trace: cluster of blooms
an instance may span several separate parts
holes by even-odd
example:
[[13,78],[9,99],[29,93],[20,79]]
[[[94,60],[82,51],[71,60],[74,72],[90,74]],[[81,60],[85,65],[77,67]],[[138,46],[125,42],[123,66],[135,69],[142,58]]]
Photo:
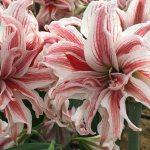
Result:
[[[3,0],[3,5],[0,6],[0,110],[5,116],[8,121],[0,120],[0,145],[3,149],[12,144],[14,140],[18,137],[24,127],[27,129],[27,133],[30,134],[32,127],[32,116],[30,110],[23,104],[25,99],[31,103],[37,117],[44,112],[48,118],[56,122],[61,126],[72,126],[80,135],[96,134],[92,131],[91,124],[96,113],[99,112],[102,119],[97,126],[98,133],[101,135],[100,142],[100,149],[105,150],[114,150],[119,148],[115,145],[115,141],[120,138],[124,125],[124,118],[128,123],[129,127],[136,131],[141,131],[141,129],[135,126],[128,118],[125,104],[127,97],[132,97],[137,101],[150,108],[150,43],[150,0],[92,0],[34,0],[42,5],[36,19],[32,12],[27,9],[34,2],[31,0]],[[70,107],[70,98],[79,101],[83,102],[78,108]],[[36,90],[43,90],[47,93],[43,101]],[[39,32],[39,25],[44,26],[44,30]]]

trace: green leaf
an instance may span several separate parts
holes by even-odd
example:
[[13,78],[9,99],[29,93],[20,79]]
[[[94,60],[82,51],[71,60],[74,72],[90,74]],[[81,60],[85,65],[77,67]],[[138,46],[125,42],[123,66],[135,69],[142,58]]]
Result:
[[50,145],[48,149],[49,150],[55,150],[55,143],[57,143],[53,140],[52,140]]
[[43,150],[48,149],[49,145],[49,143],[27,143],[27,144],[16,146],[18,147],[15,147],[7,149],[8,150]]

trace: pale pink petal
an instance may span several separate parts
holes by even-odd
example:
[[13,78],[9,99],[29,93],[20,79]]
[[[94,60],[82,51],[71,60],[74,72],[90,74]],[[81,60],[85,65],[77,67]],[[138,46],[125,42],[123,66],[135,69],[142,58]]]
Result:
[[102,119],[98,125],[97,128],[99,134],[101,135],[100,142],[102,144],[108,139],[109,133],[109,126],[110,126],[108,121],[109,117],[109,115],[106,109],[102,107],[100,107],[99,110],[100,116],[101,114]]
[[[122,55],[127,54],[133,50],[139,49],[138,48],[139,47],[144,46],[143,40],[138,36],[132,35],[130,36],[123,37],[117,41],[116,48],[116,52],[118,57]],[[136,46],[137,48],[135,48]],[[139,50],[141,50],[140,48]]]
[[[63,77],[65,76],[70,72],[74,71],[74,69],[68,60],[68,59],[65,54],[59,56],[58,55],[48,56],[44,57],[44,62],[43,60],[41,65],[45,66],[52,69],[53,70],[55,75],[59,77]],[[62,69],[63,67],[63,71]]]
[[123,30],[125,29],[125,25],[126,13],[125,11],[118,8],[117,11],[117,13],[119,17],[121,26]]
[[17,80],[21,81],[27,85],[27,87],[30,87],[28,88],[32,90],[37,89],[43,89],[49,87],[51,83],[52,83],[57,80],[57,79],[48,68],[40,68],[42,69],[34,68],[29,68],[28,72],[21,78]]
[[107,150],[111,149],[114,150],[118,150],[118,149],[114,147],[116,147],[115,143],[115,139],[112,139],[111,134],[110,125],[108,119],[109,121],[109,115],[106,109],[102,107],[100,107],[99,110],[100,116],[101,114],[102,119],[98,125],[97,127],[98,133],[99,133],[101,137],[100,138],[100,146],[102,150]]
[[121,115],[120,108],[120,100],[123,96],[122,92],[120,91],[108,91],[108,92],[102,100],[101,104],[107,111],[109,115],[109,120],[108,118],[110,128],[108,129],[110,129],[110,133],[113,139],[116,140],[116,139],[121,137],[121,134],[124,127],[124,119]]
[[144,68],[150,66],[150,52],[149,50],[145,50],[145,48],[140,48],[141,50],[131,51],[130,53],[122,55],[122,56],[118,58],[119,65],[121,69],[122,69],[125,74],[130,74],[136,71],[136,70],[140,70],[140,68]]
[[85,59],[79,56],[74,53],[70,53],[68,52],[67,51],[66,56],[68,59],[70,63],[73,67],[74,68],[76,69],[74,70],[81,71],[92,71],[93,69],[86,63]]
[[[116,39],[119,34],[121,30],[119,29],[121,28],[120,23],[119,17],[117,15],[114,10],[112,11],[113,8],[111,8],[108,6],[103,6],[95,12],[95,16],[93,16],[91,21],[93,24],[91,25],[91,29],[89,32],[90,36],[88,37],[86,42],[85,45],[85,57],[88,64],[94,69],[100,72],[104,71],[104,67],[105,69],[105,70],[111,66],[114,66],[115,69],[118,70],[118,67],[117,60],[114,48],[113,41],[116,40]],[[105,10],[107,9],[108,11]]]
[[0,148],[1,150],[5,150],[13,146],[14,146],[14,141],[11,141],[13,140],[9,137],[2,137],[4,138],[0,138]]
[[[97,77],[98,79],[98,74],[97,74],[93,72],[75,72],[77,73],[72,73],[67,76],[66,79],[68,80],[63,80],[57,83],[57,84],[53,89],[52,87],[49,93],[50,99],[54,100],[55,99],[54,103],[55,103],[56,110],[59,111],[61,110],[62,106],[67,99],[72,98],[76,99],[80,99],[82,100],[87,98],[88,90],[89,87],[90,89],[90,85],[96,88],[96,87],[101,86],[97,78],[97,80],[93,77]],[[48,105],[46,106],[51,106],[49,105]]]
[[[4,38],[7,38],[8,35],[9,37],[8,36],[9,40],[10,41],[6,41],[9,42],[7,49],[10,49],[15,47],[19,47],[21,49],[25,49],[25,45],[26,47],[25,42],[24,33],[22,31],[22,27],[24,27],[20,24],[21,23],[14,18],[6,15],[5,15],[1,17],[3,18],[2,19],[3,23],[7,25],[6,29],[4,31]],[[3,39],[5,40],[7,39]]]
[[1,96],[6,89],[6,85],[4,81],[2,80],[0,80],[0,94]]
[[89,98],[89,103],[86,109],[85,110],[84,114],[84,118],[83,118],[85,122],[86,126],[87,129],[90,133],[95,134],[92,130],[91,127],[93,119],[97,112],[100,106],[101,100],[104,98],[105,94],[109,91],[107,90],[103,90],[102,93],[98,87],[97,90],[93,91],[95,90],[91,91],[93,93],[91,94],[90,95],[88,99],[85,100],[88,100]]
[[[125,20],[126,27],[128,27],[134,24],[136,24],[148,21],[150,20],[150,11],[149,7],[150,5],[150,1],[148,0],[132,0],[127,10],[126,17],[126,22]],[[131,16],[130,17],[130,18],[127,17]]]
[[60,109],[61,109],[64,102],[69,98],[74,98],[76,97],[84,99],[84,97],[88,96],[87,95],[86,93],[87,91],[83,86],[77,83],[73,83],[67,84],[67,82],[65,86],[65,82],[64,84],[57,86],[57,88],[55,89],[51,89],[49,93],[50,98],[53,98],[53,96],[57,96],[55,98],[55,102],[57,110],[60,111]]
[[39,96],[32,91],[22,82],[16,79],[9,79],[11,80],[7,80],[6,83],[10,88],[18,90],[20,92],[25,96],[26,96],[27,100],[28,98],[30,102],[31,102],[32,106],[35,111],[37,116],[41,115],[43,113],[42,108],[42,102]]
[[54,69],[56,65],[57,66],[60,66],[64,68],[67,68],[71,70],[88,70],[88,71],[92,70],[85,61],[84,56],[84,54],[83,47],[80,47],[78,44],[70,42],[64,41],[63,41],[52,45],[51,47],[50,45],[48,52],[45,54],[43,62],[45,62],[49,64],[47,65],[51,65],[55,64]]
[[134,131],[141,131],[141,128],[136,127],[130,120],[127,115],[126,108],[126,102],[128,95],[129,94],[124,93],[124,96],[121,98],[120,103],[120,111],[122,116],[127,122],[129,127]]
[[17,101],[11,101],[5,110],[6,116],[7,117],[10,130],[8,131],[11,133],[9,133],[12,139],[16,139],[16,138],[23,128],[23,124],[26,124],[27,126],[27,133],[30,134],[31,132],[32,120],[31,122],[32,118],[30,111],[26,108],[22,102],[18,97],[16,93],[15,95],[17,99]]
[[[101,6],[104,2],[96,2],[94,1],[90,3],[86,9],[83,15],[81,27],[81,32],[87,39],[89,32],[89,31],[91,27],[91,22],[92,24],[91,19],[94,14],[97,8],[98,10],[99,6],[100,8]],[[102,3],[101,5],[99,4]]]
[[9,102],[14,100],[13,94],[10,88],[5,86],[7,85],[3,82],[1,82],[1,86],[3,86],[0,88],[4,88],[0,90],[2,90],[0,94],[0,108],[1,110],[5,109],[5,108],[8,104]]
[[78,133],[82,135],[88,135],[89,133],[93,134],[93,132],[89,131],[86,129],[86,125],[84,121],[84,112],[88,106],[89,105],[89,101],[84,101],[86,102],[83,102],[82,106],[78,107],[75,113],[72,117],[72,119],[75,123],[75,126]]
[[[63,73],[63,76],[68,74],[68,72],[77,71],[83,71],[88,70],[88,71],[92,70],[88,65],[85,60],[84,56],[83,47],[79,46],[78,44],[66,41],[62,41],[52,45],[53,46],[48,47],[47,53],[43,57],[43,59],[41,63],[47,66],[48,67],[53,68],[53,69],[58,76],[62,76]],[[63,67],[63,71],[62,69]]]
[[8,9],[5,11],[4,16],[6,15],[9,16],[13,17],[19,21],[22,25],[24,29],[25,33],[29,34],[27,33],[32,32],[32,28],[36,28],[37,30],[38,26],[37,22],[36,20],[34,16],[33,18],[33,15],[28,13],[26,9],[28,9],[26,8],[34,2],[31,0],[17,0],[19,1],[15,1],[9,5]]
[[36,56],[37,52],[34,50],[30,51],[24,51],[20,58],[14,63],[14,66],[16,66],[16,74],[13,76],[17,78],[19,77],[19,78],[23,76],[23,75],[27,73],[28,70],[30,65],[31,65],[32,62],[34,57]]
[[[19,57],[20,57],[21,53],[21,51],[17,49],[12,49],[6,53],[4,53],[1,65],[1,77],[6,78],[11,74],[14,68],[13,67],[14,60]],[[9,58],[9,62],[8,60]]]
[[139,70],[137,73],[137,77],[135,78],[139,78],[137,79],[141,80],[150,87],[150,71],[148,70]]
[[83,46],[84,39],[83,38],[81,34],[75,27],[71,25],[65,26],[63,20],[61,24],[61,20],[59,21],[53,21],[48,27],[49,31],[53,33],[57,34],[57,35],[62,37],[68,41],[75,43],[77,43],[79,45]]
[[30,67],[33,65],[35,59],[42,49],[43,47],[43,43],[42,39],[41,39],[36,31],[35,32],[34,36],[30,35],[33,37],[29,37],[29,35],[27,38],[31,39],[27,41],[26,46],[26,51],[24,51],[24,52],[20,58],[16,61],[14,65],[16,66],[16,72],[15,77],[22,77],[26,72],[27,74],[27,71],[29,68]]
[[83,58],[84,58],[84,54],[83,45],[82,47],[76,43],[71,42],[67,41],[61,41],[57,43],[56,43],[49,47],[46,53],[46,55],[50,55],[62,53],[65,54],[63,53],[71,52],[76,54]]
[[143,37],[148,34],[150,34],[149,30],[150,32],[150,22],[148,21],[149,22],[137,24],[127,28],[123,33],[123,35],[127,36],[133,34],[139,35],[139,36]]
[[136,101],[141,102],[141,103],[149,108],[150,108],[150,96],[149,91],[150,89],[148,85],[142,81],[133,77],[131,77],[128,83],[125,87],[126,92],[127,90],[128,95],[134,98],[135,98]]
[[79,27],[81,26],[81,19],[80,19],[76,17],[71,17],[67,18],[64,18],[59,20],[60,23],[65,26],[70,26],[68,25]]

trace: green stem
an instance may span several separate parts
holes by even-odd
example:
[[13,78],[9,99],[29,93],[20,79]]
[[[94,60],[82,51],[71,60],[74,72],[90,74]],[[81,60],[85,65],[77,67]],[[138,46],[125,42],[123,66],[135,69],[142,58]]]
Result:
[[[129,114],[129,118],[133,123],[134,124],[138,127],[140,126],[141,118],[142,104],[135,102],[130,102],[128,106]],[[138,132],[132,131],[134,130],[130,129],[128,131],[128,150],[140,150],[140,133]]]

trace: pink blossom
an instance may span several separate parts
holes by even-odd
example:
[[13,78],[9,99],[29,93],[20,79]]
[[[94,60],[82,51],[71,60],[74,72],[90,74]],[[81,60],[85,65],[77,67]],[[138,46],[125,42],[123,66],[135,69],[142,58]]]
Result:
[[32,4],[32,0],[21,0],[23,1],[18,0],[11,3],[7,9],[0,16],[1,20],[0,49],[0,101],[1,99],[0,105],[0,109],[5,115],[8,121],[9,130],[4,134],[8,134],[12,139],[16,139],[16,138],[21,131],[25,123],[27,127],[27,131],[28,135],[31,131],[32,123],[32,117],[30,112],[28,108],[24,104],[22,100],[27,99],[32,105],[37,117],[43,113],[43,108],[42,100],[39,96],[33,89],[40,89],[45,88],[51,84],[54,80],[52,75],[49,69],[43,68],[39,69],[32,66],[34,60],[37,55],[41,50],[43,45],[43,41],[41,39],[39,35],[38,28],[38,24],[36,20],[32,14],[27,12],[27,7]]
[[58,0],[54,1],[46,0],[35,0],[35,2],[37,2],[41,4],[40,10],[37,16],[37,19],[39,23],[40,27],[42,27],[46,24],[48,24],[53,20],[57,20],[65,17],[81,15],[85,7],[90,1],[91,0]]
[[[129,127],[136,131],[141,131],[141,129],[135,126],[129,119],[126,113],[125,102],[127,97],[134,97],[135,100],[150,108],[150,96],[148,91],[150,90],[149,84],[150,80],[149,76],[150,56],[150,48],[143,38],[148,32],[150,28],[150,22],[138,26],[134,26],[122,32],[120,17],[118,14],[116,3],[103,1],[98,1],[96,2],[91,2],[87,8],[82,19],[81,34],[71,26],[66,27],[61,25],[61,21],[56,22],[52,22],[49,26],[50,31],[54,32],[65,39],[62,43],[59,42],[51,46],[46,54],[45,54],[43,63],[52,68],[56,65],[55,72],[65,73],[66,68],[69,72],[59,80],[55,87],[52,88],[49,92],[49,100],[46,101],[48,111],[50,116],[52,110],[55,109],[57,119],[61,122],[61,117],[64,111],[68,109],[68,113],[65,111],[74,123],[77,131],[81,134],[94,134],[91,128],[92,121],[97,111],[99,112],[102,117],[101,121],[97,126],[99,134],[102,136],[101,141],[102,147],[106,147],[110,150],[114,149],[114,143],[116,139],[120,138],[124,125],[124,118],[128,123]],[[78,99],[84,103],[76,109],[75,112],[70,114],[68,103],[69,103],[69,99]],[[60,56],[64,53],[64,57],[57,58],[53,56]],[[82,35],[83,34],[86,39],[83,39]],[[134,29],[131,33],[129,32]]]

